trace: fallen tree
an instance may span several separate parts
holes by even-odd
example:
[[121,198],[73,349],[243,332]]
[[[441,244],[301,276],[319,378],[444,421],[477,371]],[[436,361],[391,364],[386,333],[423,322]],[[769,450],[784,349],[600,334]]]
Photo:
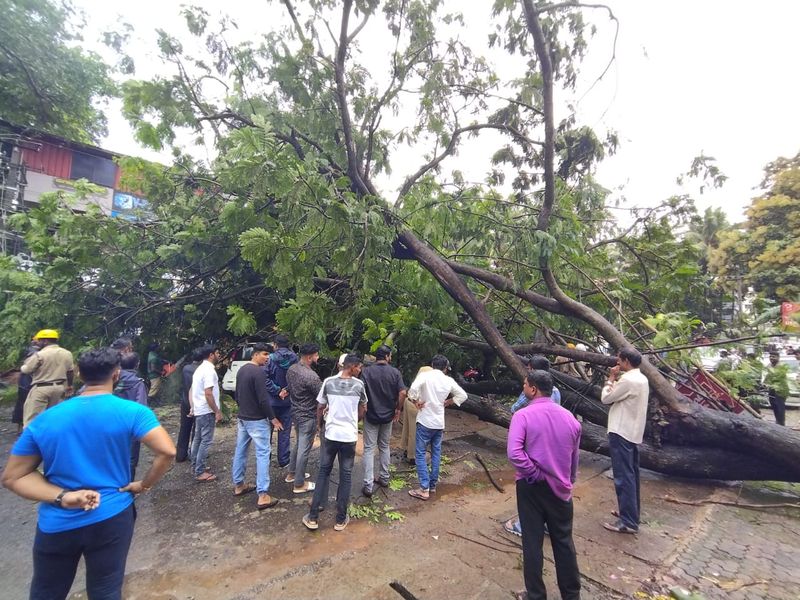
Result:
[[[689,478],[732,480],[787,480],[785,468],[769,461],[730,450],[711,447],[664,444],[655,445],[647,440],[639,446],[641,467],[667,475]],[[482,420],[505,428],[509,427],[512,414],[508,408],[496,402],[470,393],[467,401],[459,407],[454,408],[474,415]],[[610,456],[606,427],[584,419],[582,423],[581,440],[581,450]],[[583,402],[590,406],[585,399],[568,390],[561,390],[563,406],[585,415],[584,410],[575,410]]]
[[[302,24],[290,0],[284,0],[291,26],[256,53],[251,47],[227,51],[227,41],[207,37],[228,60],[217,62],[243,67],[210,74],[208,61],[192,62],[201,75],[190,78],[180,44],[159,44],[167,60],[179,65],[178,84],[159,94],[130,94],[132,122],[152,135],[183,125],[191,114],[196,132],[209,123],[219,143],[220,157],[210,187],[219,188],[234,210],[222,211],[230,220],[254,199],[269,200],[270,216],[238,237],[243,256],[279,293],[294,294],[291,306],[277,312],[279,325],[303,340],[342,324],[341,337],[352,341],[357,326],[351,314],[385,302],[388,326],[411,330],[407,346],[416,346],[424,327],[453,330],[441,339],[452,343],[465,339],[484,354],[497,356],[520,382],[526,373],[517,352],[548,352],[602,366],[613,365],[613,357],[546,345],[509,343],[533,339],[542,321],[579,323],[586,334],[590,328],[613,349],[645,343],[634,321],[656,307],[647,294],[659,281],[648,272],[648,260],[668,272],[673,266],[655,251],[645,257],[618,231],[609,239],[598,239],[608,231],[586,227],[601,207],[571,197],[605,147],[590,130],[574,126],[574,116],[555,126],[554,80],[575,84],[573,63],[586,47],[580,11],[603,6],[525,1],[494,4],[509,19],[494,43],[524,57],[524,74],[502,86],[485,61],[455,38],[446,44],[437,39],[436,12],[442,3],[388,4],[381,11],[374,2],[304,3]],[[654,365],[646,360],[641,367],[651,386],[651,440],[661,441],[646,448],[647,464],[663,472],[699,477],[800,480],[800,434],[754,418],[708,410],[682,397]],[[489,133],[503,139],[484,173],[488,182],[468,182],[460,171],[442,174],[442,166],[468,139]],[[389,27],[388,83],[370,78],[371,69],[357,62],[359,35],[371,20],[382,18]],[[565,389],[565,404],[585,418],[585,447],[603,452],[603,413],[594,390],[573,386],[578,396]],[[389,155],[402,140],[415,144],[422,164],[403,179],[397,195],[379,191],[376,176],[388,170]],[[231,90],[245,89],[249,73],[256,81],[254,98],[244,93],[224,107],[178,91],[202,89],[204,81],[236,74]],[[407,95],[416,94],[416,122],[383,130],[381,120],[394,121]],[[613,245],[625,256],[602,254],[607,260],[591,275],[579,259]],[[631,263],[642,270],[641,282],[607,291]],[[436,314],[448,327],[427,321],[444,292],[454,302]],[[514,169],[513,195],[499,189],[505,175],[497,165]],[[177,106],[137,106],[150,97],[172,98]],[[157,129],[138,116],[153,110],[162,118]],[[411,289],[402,299],[421,315],[416,323],[396,300]],[[433,279],[439,294],[426,294],[420,281]],[[622,301],[627,296],[643,298],[639,312]],[[463,217],[463,229],[455,233],[448,223]],[[314,295],[303,288],[317,277]],[[265,92],[256,86],[265,80],[274,84]],[[391,279],[399,271],[415,271],[405,278]],[[560,247],[560,239],[586,237]],[[591,182],[577,192],[592,196]],[[499,422],[506,418],[481,404]],[[447,14],[443,23],[464,22]],[[160,90],[170,82],[150,82]]]

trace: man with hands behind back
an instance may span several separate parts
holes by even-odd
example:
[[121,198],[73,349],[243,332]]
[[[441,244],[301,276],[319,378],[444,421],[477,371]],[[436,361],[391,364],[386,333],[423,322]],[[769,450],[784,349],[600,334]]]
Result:
[[[74,579],[79,559],[83,556],[86,567],[86,587],[89,598],[120,599],[126,560],[132,537],[135,515],[133,501],[135,496],[148,490],[161,479],[174,461],[175,445],[148,407],[114,396],[112,391],[120,372],[120,355],[108,347],[85,352],[78,361],[79,373],[85,385],[82,395],[64,401],[38,416],[25,430],[14,446],[2,477],[3,485],[21,497],[40,502],[38,523],[33,550],[33,577],[29,598],[37,600],[66,599]],[[130,481],[131,444],[135,439],[144,443],[154,454],[153,463],[142,480]],[[41,464],[44,468],[42,474],[37,469]]]

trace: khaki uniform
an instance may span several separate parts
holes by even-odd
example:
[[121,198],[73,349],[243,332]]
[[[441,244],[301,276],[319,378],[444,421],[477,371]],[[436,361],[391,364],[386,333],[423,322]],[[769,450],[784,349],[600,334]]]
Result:
[[416,451],[416,419],[418,411],[417,407],[407,398],[404,402],[404,408],[402,416],[402,446],[406,454],[407,459],[414,459]]
[[67,388],[68,380],[67,374],[74,372],[73,358],[72,353],[56,344],[49,344],[38,352],[30,356],[21,367],[21,371],[32,376],[32,384],[24,405],[23,414],[23,426],[25,427],[39,414],[48,408],[60,402],[64,397]]

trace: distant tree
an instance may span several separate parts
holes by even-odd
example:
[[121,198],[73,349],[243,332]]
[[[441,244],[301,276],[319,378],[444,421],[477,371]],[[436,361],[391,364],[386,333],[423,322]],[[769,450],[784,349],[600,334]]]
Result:
[[74,12],[67,3],[44,0],[0,0],[0,117],[19,125],[38,128],[76,141],[95,142],[106,133],[106,117],[98,105],[99,101],[114,94],[114,85],[109,76],[109,68],[100,57],[77,46],[80,38]]
[[769,186],[769,191],[753,200],[746,212],[746,221],[740,226],[720,234],[718,248],[712,251],[710,257],[710,267],[713,273],[723,281],[734,281],[740,276],[746,284],[752,286],[765,297],[777,300],[796,300],[800,295],[800,221],[800,153],[791,159],[780,158],[766,167],[765,187]]

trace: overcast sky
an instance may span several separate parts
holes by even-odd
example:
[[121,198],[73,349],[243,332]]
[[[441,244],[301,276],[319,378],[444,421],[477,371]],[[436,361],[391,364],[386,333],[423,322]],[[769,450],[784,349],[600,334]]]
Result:
[[[591,45],[579,88],[573,97],[558,93],[555,102],[578,101],[578,123],[589,125],[602,134],[608,129],[617,131],[621,141],[619,152],[599,165],[596,178],[630,206],[651,206],[675,193],[691,193],[702,211],[706,206],[721,206],[735,222],[755,194],[764,165],[779,156],[792,156],[800,150],[800,77],[796,76],[800,42],[796,32],[800,17],[800,2],[789,0],[764,0],[757,4],[741,4],[718,0],[674,0],[668,3],[637,0],[611,0],[609,4],[621,24],[615,62],[603,80],[588,90],[611,56],[614,29],[604,11],[588,11],[600,30]],[[138,30],[130,51],[137,59],[138,78],[169,70],[155,59],[152,31],[157,27],[180,33],[179,2],[147,0],[124,4],[75,0],[92,19],[85,38],[107,27],[119,13]],[[275,8],[265,1],[199,0],[214,15],[224,11],[240,23],[243,32],[268,30],[275,21]],[[714,157],[729,179],[724,188],[700,194],[697,182],[678,187],[676,177],[687,170],[693,157],[701,152]],[[157,156],[138,147],[116,109],[109,114],[110,136],[101,145],[119,152],[169,161],[168,155]],[[468,19],[480,19],[471,30],[478,39],[486,36],[484,27],[492,2],[471,0],[465,13]]]

